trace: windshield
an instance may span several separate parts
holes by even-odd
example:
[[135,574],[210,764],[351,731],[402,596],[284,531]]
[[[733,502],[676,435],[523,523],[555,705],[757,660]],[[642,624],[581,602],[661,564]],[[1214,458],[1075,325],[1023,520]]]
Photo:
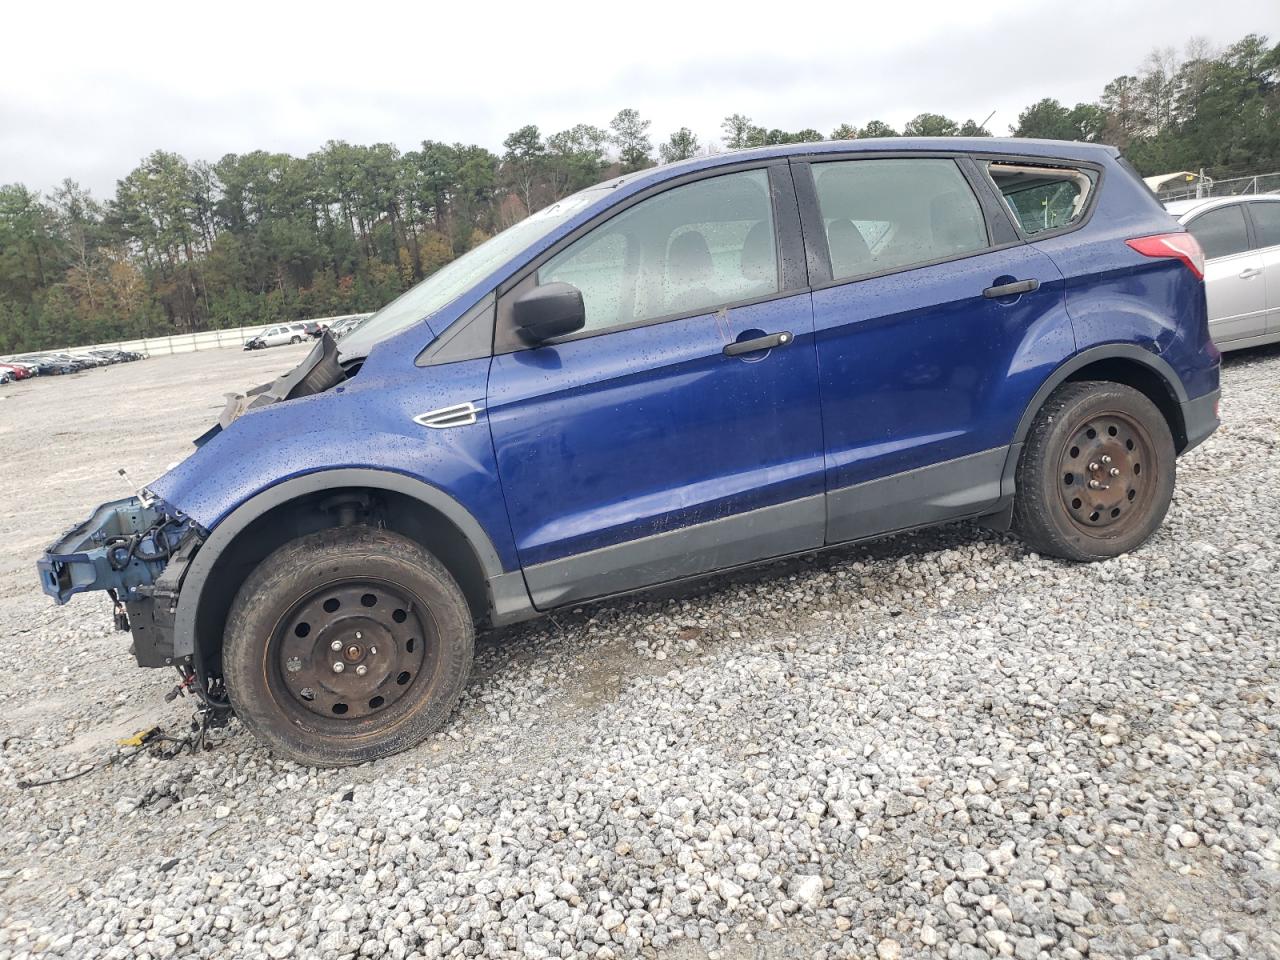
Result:
[[365,356],[374,344],[430,316],[460,296],[507,261],[598,199],[607,188],[593,187],[559,200],[503,231],[449,263],[366,319],[343,337],[341,351],[346,356]]

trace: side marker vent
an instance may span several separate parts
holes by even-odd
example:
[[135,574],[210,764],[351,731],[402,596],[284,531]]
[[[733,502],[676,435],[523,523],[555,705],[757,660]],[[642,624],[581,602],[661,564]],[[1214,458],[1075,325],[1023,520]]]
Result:
[[434,429],[444,429],[475,424],[478,414],[483,410],[471,402],[459,404],[430,411],[418,415],[413,418],[415,423]]

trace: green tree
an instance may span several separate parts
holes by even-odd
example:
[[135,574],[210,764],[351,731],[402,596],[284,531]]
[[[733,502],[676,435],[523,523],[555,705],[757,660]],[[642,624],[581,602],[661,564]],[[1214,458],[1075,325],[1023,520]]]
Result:
[[986,127],[981,125],[972,119],[967,119],[958,128],[957,135],[964,137],[991,137],[991,132]]
[[754,125],[749,117],[738,113],[734,113],[723,120],[721,126],[726,148],[732,150],[744,149],[759,144],[763,131]]
[[904,136],[926,137],[947,136],[955,136],[958,131],[958,125],[952,120],[942,115],[933,113],[921,113],[906,124],[903,132]]
[[847,123],[842,123],[831,132],[829,139],[834,140],[845,140],[856,139],[858,136],[858,131],[855,125]]
[[874,138],[897,137],[899,134],[891,125],[879,120],[873,120],[861,128],[858,134],[858,139]]
[[698,139],[688,127],[682,127],[670,135],[668,140],[659,146],[659,152],[663,163],[670,163],[690,158],[695,156],[700,147]]
[[548,177],[551,183],[552,197],[556,198],[598,182],[606,164],[606,150],[609,140],[608,132],[591,124],[581,123],[547,138]]
[[545,149],[538,127],[534,125],[527,125],[510,134],[504,141],[503,168],[504,176],[523,202],[526,213],[532,213],[535,209],[534,195],[544,168]]
[[1057,100],[1052,98],[1045,98],[1019,112],[1017,124],[1012,130],[1012,134],[1017,137],[1045,139],[1068,140],[1078,139],[1078,131],[1072,119],[1071,112]]
[[632,172],[652,165],[652,146],[648,134],[651,121],[641,119],[637,110],[630,108],[624,108],[618,112],[610,123],[610,140],[617,150],[624,172]]

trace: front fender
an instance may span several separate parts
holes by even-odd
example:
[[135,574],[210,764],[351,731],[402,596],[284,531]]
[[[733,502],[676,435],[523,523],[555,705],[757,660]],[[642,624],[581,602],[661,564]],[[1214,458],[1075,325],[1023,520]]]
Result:
[[488,359],[378,376],[365,372],[345,384],[321,394],[276,403],[244,414],[147,488],[212,532],[235,510],[261,493],[291,480],[324,471],[363,470],[400,476],[440,493],[462,508],[483,531],[505,569],[516,569],[517,561],[500,488],[486,418],[444,429],[432,429],[413,420],[422,413],[468,401],[483,405]]
[[483,407],[489,362],[487,358],[424,369],[390,364],[385,374],[366,368],[354,378],[323,393],[279,402],[245,413],[207,441],[187,459],[148,486],[149,491],[187,514],[209,533],[184,578],[175,619],[174,654],[185,657],[194,651],[197,616],[203,586],[223,549],[247,526],[272,507],[317,490],[354,486],[390,490],[411,496],[444,513],[470,542],[498,603],[496,585],[510,582],[502,573],[519,569],[497,474],[487,420],[482,414],[476,421],[434,430],[413,420],[427,412],[469,401]]

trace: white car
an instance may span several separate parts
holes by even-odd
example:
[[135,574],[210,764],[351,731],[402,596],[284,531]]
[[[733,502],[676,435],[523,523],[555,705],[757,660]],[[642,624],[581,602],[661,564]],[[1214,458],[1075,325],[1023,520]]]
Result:
[[305,323],[289,323],[269,327],[244,343],[244,349],[250,350],[285,344],[295,344],[301,342],[308,337]]
[[1280,195],[1254,195],[1173,201],[1165,207],[1195,237],[1204,252],[1206,292],[1212,338],[1221,350],[1226,351],[1280,341]]

